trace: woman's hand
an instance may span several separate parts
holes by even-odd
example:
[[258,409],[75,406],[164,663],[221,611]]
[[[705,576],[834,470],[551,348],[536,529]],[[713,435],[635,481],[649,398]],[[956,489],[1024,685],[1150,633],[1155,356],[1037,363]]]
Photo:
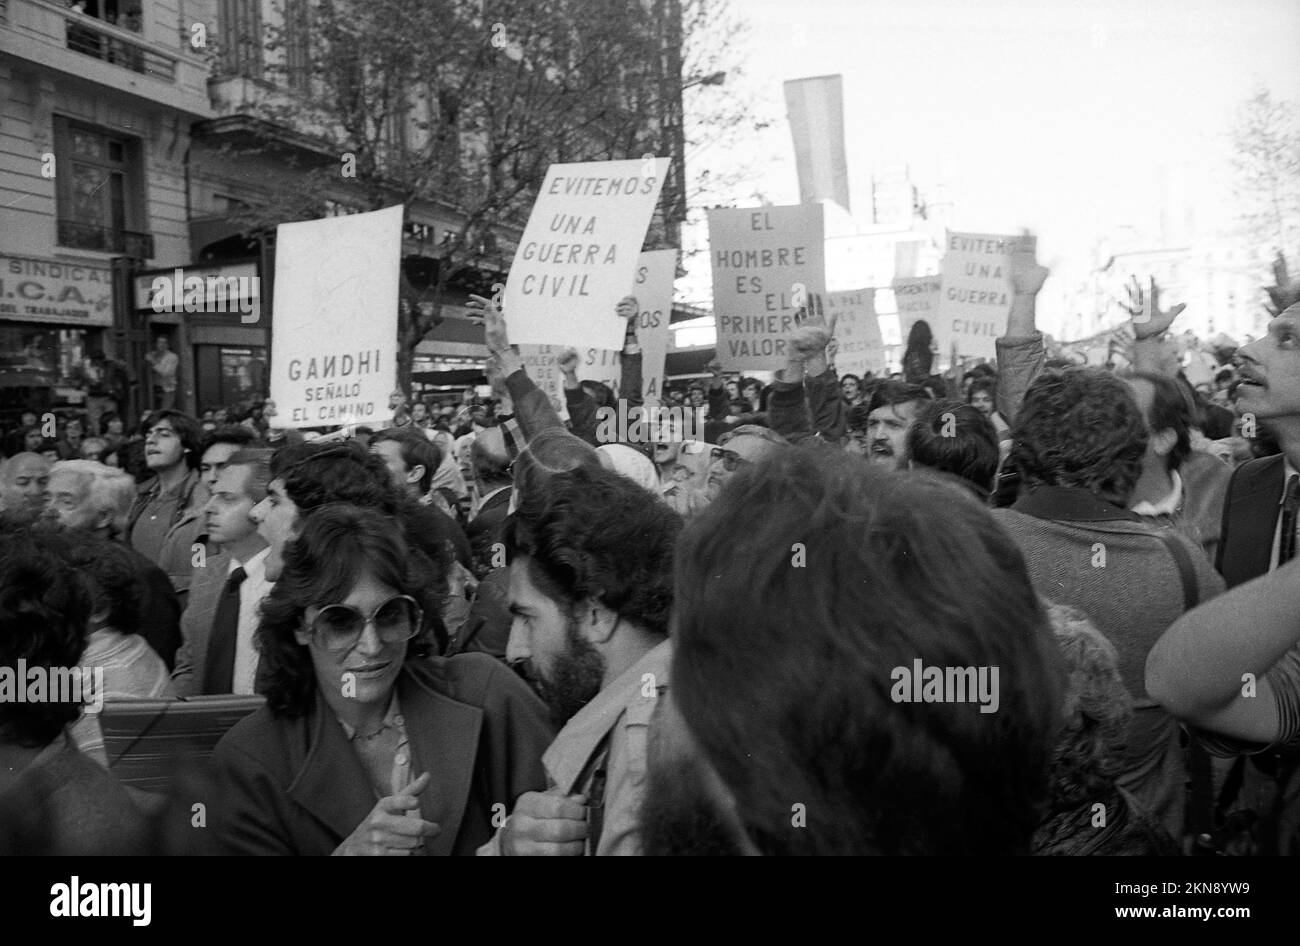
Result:
[[440,832],[439,825],[406,813],[419,808],[418,795],[429,785],[430,775],[426,772],[411,782],[396,794],[381,799],[370,813],[343,843],[333,852],[337,856],[407,856],[420,849],[426,838],[436,837]]

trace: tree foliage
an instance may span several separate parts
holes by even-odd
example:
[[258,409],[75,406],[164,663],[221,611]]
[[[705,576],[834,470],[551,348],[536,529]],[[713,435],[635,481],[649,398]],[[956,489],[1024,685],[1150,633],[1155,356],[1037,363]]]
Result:
[[[549,164],[673,155],[682,147],[682,89],[700,79],[689,69],[721,70],[731,22],[717,0],[310,0],[276,0],[280,15],[264,36],[270,90],[255,106],[260,118],[313,140],[319,160],[299,165],[276,184],[267,203],[245,213],[250,228],[322,216],[328,199],[360,211],[401,204],[448,223],[425,254],[439,258],[436,280],[418,306],[404,305],[399,324],[401,381],[407,383],[414,348],[441,319],[440,310],[449,285],[487,289],[474,281],[479,274],[503,271]],[[668,179],[647,243],[672,246],[688,196],[686,183],[675,174]],[[716,124],[725,129],[739,119],[719,114]]]

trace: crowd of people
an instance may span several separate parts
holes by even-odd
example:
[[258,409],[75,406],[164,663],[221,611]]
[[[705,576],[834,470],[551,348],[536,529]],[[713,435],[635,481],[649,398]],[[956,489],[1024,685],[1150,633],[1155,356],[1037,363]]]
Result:
[[[33,853],[487,854],[1038,854],[1297,853],[1300,844],[1300,564],[1295,558],[1300,450],[1300,303],[1277,314],[1264,337],[1225,354],[1211,384],[1193,383],[1154,284],[1135,288],[1132,334],[1115,365],[1086,367],[1050,357],[1034,308],[1047,271],[1024,249],[1012,257],[1013,309],[995,361],[936,373],[929,326],[916,322],[897,376],[860,377],[835,371],[834,325],[801,312],[774,380],[712,373],[645,404],[633,299],[618,304],[628,321],[618,389],[578,378],[576,354],[561,358],[563,400],[541,391],[509,339],[507,313],[481,297],[492,397],[436,406],[395,393],[389,426],[306,433],[278,428],[271,403],[243,417],[156,410],[131,434],[110,414],[91,432],[72,419],[52,434],[34,413],[6,437],[0,486],[0,667],[101,667],[107,701],[241,695],[263,700],[220,739],[206,767],[157,794],[118,784],[86,702],[0,700],[0,850]],[[703,437],[610,435],[604,412],[641,406],[695,411]],[[208,830],[190,829],[194,804],[205,806]]]

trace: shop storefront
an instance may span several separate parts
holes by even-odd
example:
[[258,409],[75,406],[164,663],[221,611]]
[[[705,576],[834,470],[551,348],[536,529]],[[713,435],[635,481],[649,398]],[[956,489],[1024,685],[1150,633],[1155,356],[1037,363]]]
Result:
[[180,356],[176,382],[176,405],[187,412],[200,417],[205,410],[223,407],[241,412],[267,397],[269,347],[271,323],[269,305],[264,305],[258,260],[147,271],[137,275],[134,282],[136,310],[148,313],[153,341],[166,337],[168,349]]
[[0,424],[12,424],[25,409],[74,413],[89,409],[95,413],[116,407],[125,394],[125,373],[107,348],[113,320],[111,271],[108,266],[0,254]]

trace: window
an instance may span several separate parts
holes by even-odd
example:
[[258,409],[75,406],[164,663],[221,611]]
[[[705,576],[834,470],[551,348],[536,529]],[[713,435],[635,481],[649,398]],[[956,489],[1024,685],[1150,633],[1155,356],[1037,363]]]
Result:
[[116,26],[137,33],[141,32],[142,22],[142,0],[73,0],[67,4],[73,10]]
[[58,246],[124,253],[143,259],[153,256],[152,238],[142,231],[142,175],[139,141],[55,117],[55,139],[59,171],[57,178],[58,224]]

